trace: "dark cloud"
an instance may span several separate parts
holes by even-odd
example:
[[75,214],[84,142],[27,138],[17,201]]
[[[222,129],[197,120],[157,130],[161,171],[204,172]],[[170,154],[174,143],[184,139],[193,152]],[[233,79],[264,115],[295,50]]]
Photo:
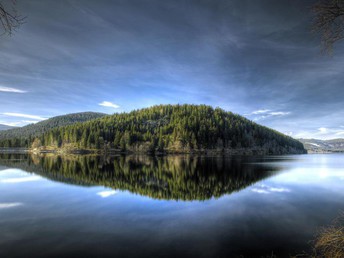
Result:
[[[89,110],[108,112],[114,111],[98,104],[106,100],[120,106],[120,111],[128,111],[133,109],[161,103],[203,103],[224,108],[240,114],[250,114],[249,118],[284,132],[291,132],[297,136],[307,136],[332,137],[328,134],[319,134],[319,127],[328,128],[327,132],[342,130],[343,104],[343,47],[338,45],[334,57],[320,56],[319,39],[310,33],[311,19],[310,6],[316,1],[234,0],[215,1],[211,0],[175,0],[71,1],[55,1],[51,0],[29,1],[21,0],[18,5],[23,14],[28,16],[27,22],[12,38],[0,38],[0,86],[23,90],[27,93],[0,92],[0,113],[22,113],[46,117],[66,113]],[[268,109],[271,115],[251,114],[254,110]],[[1,115],[0,122],[19,121]]]

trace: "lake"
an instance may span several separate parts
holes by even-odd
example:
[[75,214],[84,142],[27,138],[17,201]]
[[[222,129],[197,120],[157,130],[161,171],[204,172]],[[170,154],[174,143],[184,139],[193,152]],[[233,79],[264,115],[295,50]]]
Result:
[[287,257],[309,250],[311,241],[319,228],[330,224],[344,209],[344,154],[243,157],[239,156],[221,157],[169,156],[165,157],[135,156],[102,157],[98,156],[33,156],[22,154],[0,154],[0,257],[169,257],[267,257],[274,254],[278,257]]

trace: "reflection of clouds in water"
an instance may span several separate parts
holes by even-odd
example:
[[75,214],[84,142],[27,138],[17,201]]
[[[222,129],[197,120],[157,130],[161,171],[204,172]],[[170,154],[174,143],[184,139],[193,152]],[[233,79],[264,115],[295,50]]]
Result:
[[329,173],[328,169],[324,168],[326,169],[320,169],[319,173],[319,177],[322,178],[324,178],[329,177],[330,173]]
[[290,192],[290,190],[286,188],[280,187],[271,187],[266,185],[260,184],[262,185],[258,185],[250,190],[253,192],[255,192],[261,194],[267,194],[277,192],[277,193]]
[[102,198],[106,198],[110,196],[114,195],[118,193],[118,191],[112,190],[110,191],[105,191],[99,192],[96,194],[102,197]]
[[309,168],[297,168],[289,170],[285,173],[280,174],[280,175],[272,180],[276,184],[280,183],[287,184],[308,184],[306,185],[314,184],[323,185],[325,181],[329,182],[333,184],[344,179],[344,170],[341,168],[315,168],[311,167]]
[[0,172],[0,183],[19,183],[35,181],[43,179],[39,176],[33,175],[18,169],[6,169],[1,171]]
[[23,205],[23,203],[0,203],[0,209],[5,209],[9,208],[16,207]]
[[11,175],[20,176],[27,175],[27,172],[23,172],[23,171],[18,169],[14,169],[10,168],[11,169],[6,169],[0,170],[0,177],[5,177],[3,176]]
[[23,177],[15,178],[10,178],[2,179],[1,178],[0,183],[18,183],[29,182],[34,181],[41,180],[41,177],[37,176],[27,176]]
[[262,194],[269,194],[269,192],[263,189],[256,188],[252,188],[251,191],[254,192]]
[[321,168],[319,172],[319,177],[322,178],[336,178],[336,177],[342,180],[343,178],[344,180],[344,171],[340,169],[335,169]]

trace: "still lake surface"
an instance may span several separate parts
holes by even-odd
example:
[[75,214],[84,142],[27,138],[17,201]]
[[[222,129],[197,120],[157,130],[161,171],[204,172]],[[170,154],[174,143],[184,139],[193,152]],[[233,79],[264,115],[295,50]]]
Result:
[[19,154],[0,154],[0,257],[162,257],[265,257],[273,253],[280,257],[288,257],[309,249],[310,243],[318,229],[331,223],[344,208],[344,154],[336,154],[253,157],[201,157],[179,156],[158,157],[140,156],[115,157],[79,156],[34,156]]

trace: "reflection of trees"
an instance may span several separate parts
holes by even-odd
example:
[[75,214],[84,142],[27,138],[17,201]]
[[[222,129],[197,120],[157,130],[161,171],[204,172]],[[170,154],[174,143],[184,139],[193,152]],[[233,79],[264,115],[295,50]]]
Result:
[[232,157],[228,158],[216,157],[201,157],[173,156],[161,157],[139,156],[104,157],[98,156],[32,156],[26,155],[14,156],[8,155],[0,155],[0,164],[17,167],[53,180],[68,183],[82,185],[99,185],[129,191],[154,198],[161,199],[190,200],[204,200],[241,190],[249,185],[269,176],[277,169],[264,166],[251,165],[247,163],[249,157]]

